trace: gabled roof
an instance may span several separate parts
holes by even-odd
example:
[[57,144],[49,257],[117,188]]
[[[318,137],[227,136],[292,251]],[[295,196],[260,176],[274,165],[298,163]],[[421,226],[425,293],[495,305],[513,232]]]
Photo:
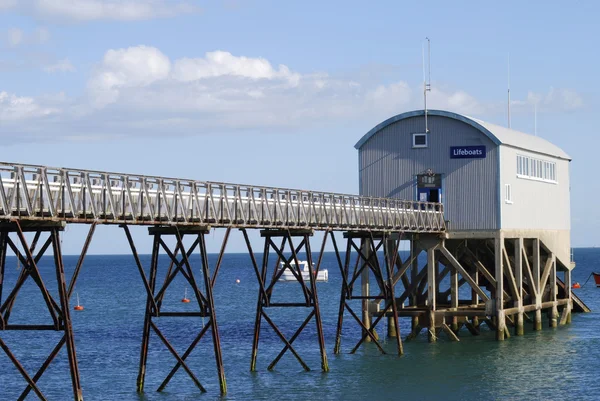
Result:
[[[526,150],[567,160],[571,160],[570,156],[557,146],[546,140],[540,137],[527,134],[514,130],[448,111],[438,110],[428,110],[428,116],[440,116],[450,118],[461,121],[479,130],[493,142],[497,145],[503,145]],[[355,149],[360,149],[371,137],[384,128],[398,121],[409,118],[424,115],[424,110],[417,110],[409,112],[402,113],[390,118],[379,124],[362,137],[355,145]]]

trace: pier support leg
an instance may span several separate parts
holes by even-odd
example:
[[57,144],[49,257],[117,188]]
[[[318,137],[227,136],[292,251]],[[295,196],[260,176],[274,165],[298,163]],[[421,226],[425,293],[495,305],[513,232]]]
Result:
[[[389,334],[395,334],[398,356],[404,352],[400,334],[398,319],[398,308],[395,296],[395,282],[400,279],[402,275],[394,276],[394,270],[398,263],[398,252],[400,240],[400,235],[396,233],[380,232],[348,232],[343,235],[347,239],[346,256],[344,266],[340,266],[340,272],[342,276],[342,294],[340,298],[340,303],[335,351],[339,353],[340,349],[343,315],[346,310],[362,328],[362,337],[349,353],[354,353],[360,346],[369,339],[382,353],[386,353],[380,343],[376,331],[376,326],[387,314],[388,318],[388,330],[394,330]],[[370,275],[374,280],[372,288],[366,288],[361,284],[361,295],[353,296],[353,286],[360,278]],[[368,327],[363,318],[366,315],[358,316],[349,304],[352,299],[360,300],[362,310],[370,315]],[[356,255],[356,263],[352,272],[350,271],[351,255]],[[378,252],[383,246],[384,262],[380,262]],[[374,294],[373,289],[378,287],[379,294]],[[360,239],[360,245],[356,244],[355,239]],[[409,261],[406,265],[404,271],[409,267]],[[374,312],[371,316],[371,308]],[[373,316],[377,317],[371,321]]]
[[[213,276],[212,277],[209,269],[205,242],[205,234],[209,232],[207,227],[192,227],[180,228],[173,226],[158,226],[149,228],[149,234],[153,236],[153,245],[150,270],[148,279],[140,260],[128,226],[122,225],[128,240],[135,261],[147,294],[146,310],[142,338],[137,386],[138,393],[144,391],[146,369],[151,333],[155,334],[169,351],[177,362],[160,385],[157,391],[164,390],[172,378],[179,369],[183,368],[199,390],[204,393],[206,390],[186,363],[188,357],[207,332],[211,330],[214,353],[221,394],[225,394],[227,389],[221,353],[220,341],[212,291],[228,238],[228,232],[225,237]],[[165,318],[178,317],[203,318],[203,327],[199,332],[183,354],[179,355],[154,321],[161,317]],[[197,305],[197,311],[161,311],[165,293],[173,281],[179,274],[183,276],[192,293],[190,305]],[[199,249],[202,278],[204,284],[204,293],[200,289],[190,259],[196,249]],[[170,264],[164,275],[163,283],[159,286],[158,279],[160,268],[160,260],[159,255],[162,249],[169,258]],[[162,237],[174,238],[176,242],[175,248],[171,250]],[[186,235],[195,238],[192,244],[186,249],[183,240]],[[209,318],[205,325],[204,318]]]
[[559,314],[558,316],[557,297],[557,267],[556,258],[553,253],[551,256],[552,261],[552,265],[549,279],[550,291],[550,299],[553,303],[550,312],[549,326],[552,328],[556,328],[558,326],[558,322]]
[[[411,280],[410,282],[413,287],[413,289],[416,284],[419,273],[419,268],[418,259],[416,256],[422,251],[418,247],[417,242],[413,236],[410,241],[411,257],[411,266],[410,270],[411,274]],[[409,297],[409,306],[417,306],[418,303],[416,287],[411,293]],[[419,318],[415,316],[411,318],[411,331],[414,333],[419,325]]]
[[[66,345],[74,401],[83,401],[79,372],[69,305],[69,295],[64,268],[61,247],[60,233],[63,229],[64,225],[53,223],[40,223],[36,224],[24,223],[17,221],[12,222],[0,223],[0,332],[7,330],[21,330],[62,331],[64,334],[33,377],[28,374],[23,366],[14,355],[6,343],[0,337],[0,346],[27,383],[27,386],[18,399],[23,401],[32,390],[42,400],[46,400],[37,383],[62,348]],[[10,324],[11,313],[17,295],[28,278],[32,279],[40,291],[53,324],[40,325],[20,324]],[[8,246],[14,252],[22,267],[20,274],[13,288],[5,300],[2,299],[3,277],[5,271],[6,253]],[[48,290],[37,264],[50,246],[52,247],[56,282],[58,287],[59,303],[54,299]],[[48,237],[34,256],[39,241],[43,233],[48,233]],[[24,232],[35,232],[34,237],[30,246],[26,239]],[[10,237],[9,233],[16,233],[18,241],[14,242]],[[76,280],[77,270],[70,282]],[[80,260],[85,256],[85,247]]]
[[427,292],[428,320],[428,338],[429,342],[437,342],[435,316],[436,304],[437,282],[436,284],[437,270],[437,266],[435,258],[435,252],[436,246],[427,249],[427,283],[428,287]]
[[[251,362],[251,371],[256,370],[256,364],[260,334],[260,326],[263,319],[267,322],[283,343],[284,347],[266,369],[272,370],[287,351],[289,350],[305,370],[311,370],[294,348],[293,343],[314,316],[321,359],[321,367],[324,372],[329,371],[316,286],[316,275],[320,267],[321,257],[315,269],[312,262],[312,254],[310,246],[310,237],[312,233],[311,229],[283,230],[272,229],[260,231],[265,243],[262,270],[259,269],[251,249],[250,243],[245,235],[248,248],[259,284],[259,292],[255,323],[254,339]],[[288,340],[267,313],[268,308],[291,308],[296,308],[300,307],[309,309],[309,314],[293,335]],[[291,272],[302,291],[303,299],[299,302],[272,302],[271,298],[274,288],[286,271]],[[271,279],[267,278],[270,251],[274,251],[277,256],[277,261],[272,271]],[[298,259],[298,255],[303,249],[306,254],[307,272],[303,270]],[[300,244],[296,246],[293,241],[294,238],[301,238]],[[281,238],[281,245],[275,245],[274,238]],[[325,245],[327,234],[324,238],[323,248]],[[284,251],[289,244],[289,252]],[[294,285],[293,282],[286,285]]]
[[394,317],[393,316],[389,316],[387,319],[387,333],[388,337],[392,338],[396,338],[397,337],[397,333],[394,321]]
[[[364,330],[370,330],[372,321],[371,318],[371,314],[369,308],[370,280],[369,273],[370,269],[363,269],[361,276],[361,285],[362,307],[362,319]],[[361,250],[367,259],[372,258],[369,242],[362,240]],[[368,335],[365,341],[367,342],[371,342],[371,339]],[[377,333],[374,332],[375,337],[378,337]]]
[[[450,288],[451,294],[450,298],[451,302],[451,307],[457,310],[459,305],[458,298],[459,294],[458,293],[459,289],[458,280],[458,273],[456,269],[452,269],[450,275],[451,273]],[[455,335],[459,329],[458,320],[458,316],[452,316],[451,324],[450,328]]]
[[533,264],[532,268],[533,272],[533,277],[537,291],[535,295],[535,300],[536,308],[534,316],[533,329],[534,331],[538,331],[542,330],[542,322],[541,307],[543,290],[540,284],[540,265],[541,261],[540,252],[540,241],[536,237],[533,241]]
[[495,314],[497,319],[496,324],[496,339],[502,342],[505,338],[506,324],[504,310],[504,271],[503,266],[504,238],[501,231],[495,239],[495,277],[496,281],[495,304],[496,313]]
[[519,312],[516,314],[515,329],[515,335],[520,336],[524,335],[523,305],[523,244],[524,246],[523,238],[514,239],[514,248],[515,278],[519,295],[514,305],[519,308]]
[[566,297],[568,301],[567,305],[565,306],[566,310],[566,314],[565,321],[566,325],[571,323],[572,305],[572,288],[571,271],[567,269],[564,273],[564,281]]

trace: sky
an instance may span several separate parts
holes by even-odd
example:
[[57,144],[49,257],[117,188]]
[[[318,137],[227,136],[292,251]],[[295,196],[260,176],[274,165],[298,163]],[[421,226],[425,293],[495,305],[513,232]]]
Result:
[[[600,145],[594,121],[600,83],[596,72],[600,56],[595,50],[600,31],[596,22],[600,3],[576,0],[568,6],[559,1],[449,2],[262,1],[72,0],[0,0],[0,161],[165,176],[358,194],[358,161],[354,144],[375,125],[397,113],[422,108],[422,48],[427,36],[431,41],[431,92],[427,101],[431,108],[446,109],[505,126],[509,56],[512,129],[534,133],[534,105],[537,109],[537,134],[562,147],[571,157],[572,245],[578,247],[599,245],[600,208],[594,207],[600,191],[589,179]],[[89,253],[128,253],[128,244],[117,227],[99,227]],[[70,227],[65,235],[64,253],[78,253],[87,227]],[[240,234],[231,241],[231,251],[244,251]],[[148,252],[151,245],[142,228],[135,231]],[[209,251],[219,250],[218,238],[209,245]]]

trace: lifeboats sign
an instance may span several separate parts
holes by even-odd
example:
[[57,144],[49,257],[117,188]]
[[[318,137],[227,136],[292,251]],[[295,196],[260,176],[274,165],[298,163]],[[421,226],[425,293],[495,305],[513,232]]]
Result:
[[450,158],[456,159],[471,158],[486,158],[486,147],[482,145],[477,146],[458,146],[450,147]]

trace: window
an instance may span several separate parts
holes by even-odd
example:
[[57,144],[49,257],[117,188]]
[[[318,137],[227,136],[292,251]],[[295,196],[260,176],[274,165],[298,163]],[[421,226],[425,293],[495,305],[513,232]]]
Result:
[[505,184],[505,202],[508,204],[512,204],[512,194],[511,185],[509,184]]
[[521,155],[517,155],[517,177],[522,178],[552,183],[556,183],[556,164],[555,162],[538,159],[529,156]]
[[426,133],[416,133],[412,135],[413,141],[413,148],[425,148],[428,146],[427,135]]

